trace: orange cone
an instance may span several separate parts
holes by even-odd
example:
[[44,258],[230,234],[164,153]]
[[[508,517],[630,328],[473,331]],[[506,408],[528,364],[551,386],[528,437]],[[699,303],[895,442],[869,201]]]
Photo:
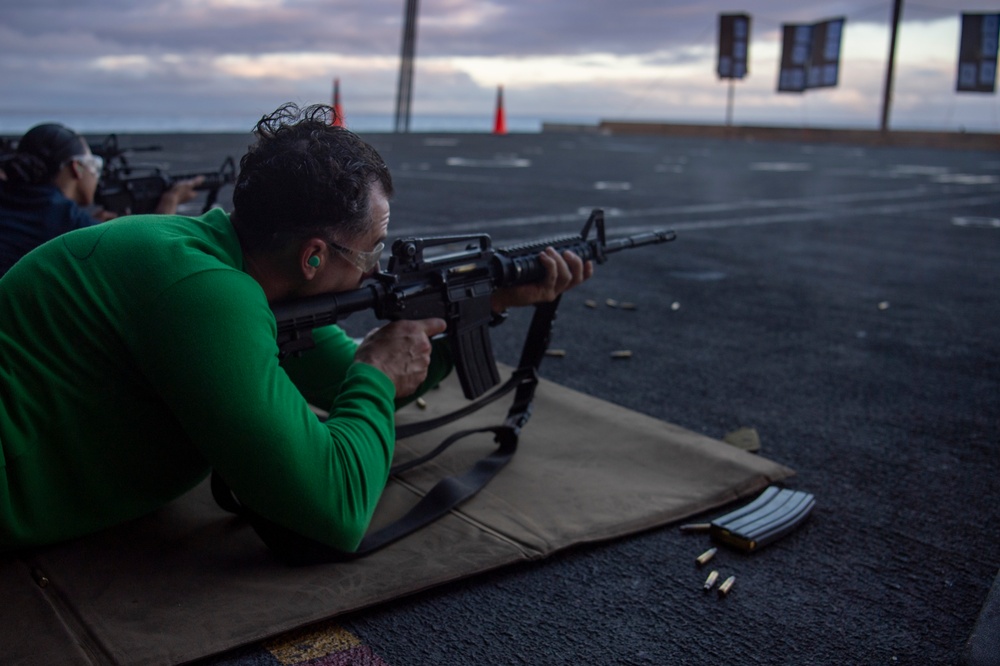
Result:
[[498,88],[496,112],[494,125],[493,134],[498,135],[505,135],[507,131],[503,100],[503,87],[501,84]]
[[333,104],[334,114],[331,120],[331,125],[341,127],[345,126],[343,113],[340,100],[339,79],[335,77],[334,81],[333,94]]

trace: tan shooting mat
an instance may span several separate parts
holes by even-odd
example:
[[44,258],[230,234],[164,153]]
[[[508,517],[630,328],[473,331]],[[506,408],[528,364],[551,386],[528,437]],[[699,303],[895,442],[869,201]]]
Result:
[[[18,558],[0,559],[0,642],[4,664],[176,664],[207,656],[309,624],[516,562],[541,558],[573,545],[606,540],[661,526],[751,495],[793,473],[790,469],[729,445],[543,380],[537,393],[533,417],[525,429],[514,459],[481,493],[433,525],[363,560],[293,569],[275,562],[247,524],[216,507],[206,484],[148,517],[103,533]],[[488,434],[460,442],[440,458],[391,481],[374,522],[381,525],[404,512],[443,475],[462,471],[493,448]],[[397,461],[434,447],[448,433],[473,425],[501,423],[509,403],[506,399],[449,427],[398,444]],[[399,422],[418,420],[449,411],[465,403],[456,382],[429,393],[425,411],[413,405],[400,412]]]

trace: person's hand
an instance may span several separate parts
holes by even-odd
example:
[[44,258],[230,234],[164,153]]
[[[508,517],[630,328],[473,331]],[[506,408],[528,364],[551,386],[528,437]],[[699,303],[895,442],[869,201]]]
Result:
[[492,295],[492,306],[494,311],[501,312],[510,307],[520,306],[552,301],[566,291],[578,285],[592,276],[594,268],[592,260],[585,262],[577,255],[570,251],[565,251],[561,254],[551,247],[539,254],[539,260],[546,270],[546,277],[540,282],[522,285],[499,290]]
[[200,175],[193,178],[183,180],[175,183],[167,190],[162,194],[158,204],[154,212],[158,214],[172,214],[176,213],[179,205],[192,200],[197,196],[195,189],[204,182],[204,176]]
[[355,353],[355,360],[372,365],[388,376],[395,386],[397,397],[404,397],[413,393],[426,378],[431,359],[431,343],[430,338],[446,330],[446,322],[441,319],[433,319],[395,321],[372,331],[365,336]]

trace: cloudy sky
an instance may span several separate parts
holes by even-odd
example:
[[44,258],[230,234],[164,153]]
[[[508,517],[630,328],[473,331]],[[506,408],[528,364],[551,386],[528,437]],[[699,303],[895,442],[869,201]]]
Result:
[[[503,84],[508,122],[513,129],[538,121],[577,122],[617,119],[725,123],[728,84],[715,77],[718,14],[740,11],[752,15],[749,76],[735,85],[733,122],[741,124],[879,128],[888,49],[892,0],[843,0],[839,1],[733,0],[420,0],[412,111],[415,130],[440,116],[464,116],[491,128],[497,88]],[[173,130],[248,130],[258,117],[285,102],[329,102],[334,76],[340,79],[341,97],[349,126],[359,130],[392,129],[405,0],[0,0],[0,133],[16,134],[43,120],[60,120],[82,131]],[[998,95],[955,92],[961,12],[1000,12],[999,0],[905,0],[898,47],[891,128],[1000,132]],[[801,94],[776,93],[782,23],[808,23],[845,16],[840,86]]]

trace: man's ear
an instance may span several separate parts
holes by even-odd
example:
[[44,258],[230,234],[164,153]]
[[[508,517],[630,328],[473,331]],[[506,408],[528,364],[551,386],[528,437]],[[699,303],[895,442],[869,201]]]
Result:
[[72,159],[67,162],[67,166],[70,170],[70,174],[74,180],[81,180],[83,176],[83,170],[85,167],[75,160]]
[[321,272],[330,259],[327,242],[319,238],[310,238],[301,245],[298,257],[299,269],[306,280],[312,280]]
[[82,185],[83,179],[83,166],[74,160],[70,160],[58,171],[54,181],[55,185],[61,190],[66,197],[79,203],[86,198],[84,192]]

